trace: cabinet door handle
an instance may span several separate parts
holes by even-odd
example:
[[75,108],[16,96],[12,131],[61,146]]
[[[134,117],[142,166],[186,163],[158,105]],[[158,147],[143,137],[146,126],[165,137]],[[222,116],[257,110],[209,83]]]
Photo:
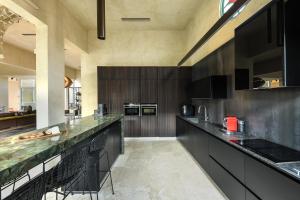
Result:
[[272,8],[268,9],[267,14],[267,26],[268,42],[269,44],[272,43],[273,38],[272,37],[272,13],[271,9]]
[[277,21],[276,19],[277,23],[277,45],[279,46],[283,46],[284,44],[284,14],[284,3],[283,1],[279,1],[277,4]]

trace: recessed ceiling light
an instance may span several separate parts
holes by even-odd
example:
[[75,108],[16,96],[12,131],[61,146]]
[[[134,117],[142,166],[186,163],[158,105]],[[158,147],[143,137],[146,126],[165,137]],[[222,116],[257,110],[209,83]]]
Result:
[[130,18],[126,17],[125,19],[125,17],[120,19],[123,21],[136,22],[150,22],[151,20],[151,18]]

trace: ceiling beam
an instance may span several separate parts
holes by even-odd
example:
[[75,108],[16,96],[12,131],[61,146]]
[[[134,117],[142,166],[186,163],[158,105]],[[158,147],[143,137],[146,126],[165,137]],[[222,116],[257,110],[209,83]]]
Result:
[[211,37],[227,23],[244,5],[250,1],[251,0],[236,0],[236,3],[219,19],[208,31],[196,44],[181,60],[178,64],[179,67],[184,64],[187,60],[207,42]]
[[105,0],[97,0],[97,33],[98,39],[103,40],[105,40],[106,36],[105,18]]

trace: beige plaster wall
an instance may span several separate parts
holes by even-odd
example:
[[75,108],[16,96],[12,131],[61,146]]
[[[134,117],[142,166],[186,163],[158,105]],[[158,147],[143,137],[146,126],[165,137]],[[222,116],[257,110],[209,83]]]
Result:
[[107,39],[103,41],[98,40],[96,36],[96,31],[90,31],[88,36],[89,40],[89,54],[82,57],[82,69],[81,73],[82,91],[83,115],[88,115],[93,113],[93,111],[97,106],[97,66],[176,66],[177,62],[183,55],[185,47],[184,36],[185,31],[139,31],[129,31],[107,32]]
[[[230,21],[221,29],[202,47],[191,57],[186,64],[194,64],[218,48],[230,40],[234,37],[234,29],[237,27],[247,19],[258,11],[258,10],[271,1],[272,0],[251,0],[240,15]],[[199,7],[199,9],[193,20],[188,24],[186,31],[187,31],[186,54],[200,39],[217,21],[220,17],[219,4],[220,0],[210,0],[208,1],[204,1]]]

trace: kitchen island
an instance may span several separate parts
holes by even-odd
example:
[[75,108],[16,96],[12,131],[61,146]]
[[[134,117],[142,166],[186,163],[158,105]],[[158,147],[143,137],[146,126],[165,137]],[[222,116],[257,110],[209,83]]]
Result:
[[39,133],[44,130],[39,130],[32,132],[17,135],[5,138],[0,142],[0,184],[1,186],[9,181],[18,177],[47,160],[64,152],[74,148],[79,144],[90,141],[93,138],[104,131],[109,130],[109,134],[106,146],[111,158],[111,164],[115,161],[119,154],[123,152],[123,146],[122,115],[114,114],[113,114],[102,117],[98,117],[90,116],[79,119],[77,119],[57,125],[63,133],[57,136],[37,139],[28,139],[24,140],[20,139],[20,136],[25,136],[29,134]]

